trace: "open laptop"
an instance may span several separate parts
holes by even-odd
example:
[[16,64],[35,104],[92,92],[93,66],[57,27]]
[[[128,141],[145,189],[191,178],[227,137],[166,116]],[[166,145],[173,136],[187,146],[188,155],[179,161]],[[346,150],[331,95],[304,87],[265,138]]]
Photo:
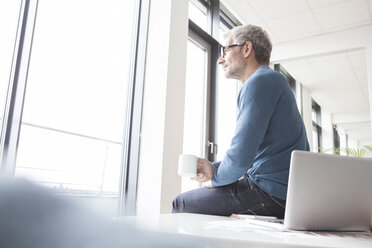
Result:
[[293,151],[291,159],[287,197],[284,224],[283,228],[292,230],[335,231],[370,231],[372,206],[372,159],[342,156],[301,151]]

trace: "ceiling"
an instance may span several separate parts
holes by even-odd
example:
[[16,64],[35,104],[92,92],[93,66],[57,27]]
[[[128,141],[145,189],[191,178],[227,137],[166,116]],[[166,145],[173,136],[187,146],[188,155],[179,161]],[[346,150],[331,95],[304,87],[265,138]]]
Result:
[[[354,50],[324,55],[315,55],[310,57],[281,62],[285,69],[298,81],[304,85],[311,93],[312,98],[316,100],[322,108],[332,114],[333,123],[345,130],[350,139],[356,140],[361,144],[372,143],[372,138],[368,86],[365,51],[361,49]],[[372,24],[372,0],[220,0],[223,5],[243,24],[254,24],[262,27],[268,32],[274,46],[280,44],[293,41]]]

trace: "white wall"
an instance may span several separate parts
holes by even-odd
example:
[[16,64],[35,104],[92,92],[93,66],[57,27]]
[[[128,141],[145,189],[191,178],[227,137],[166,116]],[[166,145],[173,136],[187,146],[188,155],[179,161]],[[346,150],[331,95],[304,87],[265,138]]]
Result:
[[188,0],[152,0],[150,9],[149,32],[147,54],[142,123],[137,202],[137,215],[144,215],[157,214],[161,212],[171,212],[172,199],[181,191],[181,179],[177,174],[177,166],[178,156],[182,151],[185,89],[187,41],[188,33]]
[[[322,108],[321,109],[321,116],[322,136],[322,148],[325,149],[325,150],[334,148],[333,126],[332,123],[332,116],[326,109]],[[333,150],[327,150],[329,151],[325,153],[333,153]]]
[[[368,86],[369,95],[370,111],[370,118],[372,118],[372,37],[369,41],[367,46],[366,47],[366,60],[367,68]],[[368,34],[371,36],[372,36],[372,32]],[[371,128],[372,130],[372,125]]]
[[303,113],[303,119],[310,148],[311,152],[313,149],[312,129],[312,105],[311,92],[305,87],[303,87],[302,90],[302,99],[303,107],[302,105]]
[[353,139],[352,137],[348,137],[348,147],[351,148],[360,148],[360,147],[357,140]]
[[347,148],[346,135],[346,131],[341,127],[337,127],[337,130],[340,137],[340,146],[341,150],[340,151],[340,155],[347,155],[346,151],[344,150]]

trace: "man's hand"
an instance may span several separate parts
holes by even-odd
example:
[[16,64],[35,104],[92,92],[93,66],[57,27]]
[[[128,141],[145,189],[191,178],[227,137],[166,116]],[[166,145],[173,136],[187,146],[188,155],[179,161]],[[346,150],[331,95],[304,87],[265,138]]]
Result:
[[192,180],[196,180],[198,182],[206,182],[212,179],[215,171],[215,167],[213,166],[211,162],[206,159],[200,158],[198,158],[197,165],[197,174],[196,176],[191,178]]

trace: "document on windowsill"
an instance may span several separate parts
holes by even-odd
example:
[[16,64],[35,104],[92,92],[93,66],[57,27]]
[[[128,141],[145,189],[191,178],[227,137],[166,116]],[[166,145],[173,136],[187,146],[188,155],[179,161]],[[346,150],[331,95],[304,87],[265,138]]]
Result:
[[287,236],[306,238],[307,237],[317,237],[338,238],[342,237],[343,238],[364,239],[372,240],[372,232],[327,232],[303,231],[299,231],[289,230],[283,229],[283,225],[276,223],[263,223],[262,221],[251,219],[231,219],[224,221],[215,221],[207,222],[206,229],[228,229],[232,231],[241,232],[258,232],[280,237]]

